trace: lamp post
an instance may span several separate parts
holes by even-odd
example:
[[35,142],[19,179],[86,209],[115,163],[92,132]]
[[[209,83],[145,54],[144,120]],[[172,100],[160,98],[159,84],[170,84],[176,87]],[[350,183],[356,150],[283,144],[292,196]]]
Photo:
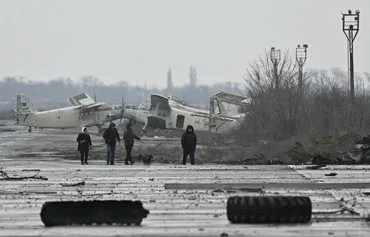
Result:
[[354,14],[351,10],[348,10],[348,13],[342,13],[342,15],[343,31],[347,38],[348,42],[348,46],[349,62],[349,73],[350,89],[350,93],[352,101],[354,101],[354,70],[353,49],[353,43],[358,33],[359,29],[359,17],[360,11],[357,10]]
[[306,61],[307,57],[307,50],[308,46],[307,44],[303,44],[302,48],[301,45],[298,45],[296,49],[296,60],[299,66],[299,76],[298,81],[299,95],[302,96],[303,92],[303,66]]
[[275,47],[271,47],[270,55],[270,59],[273,65],[274,69],[274,70],[275,88],[278,89],[279,83],[278,75],[277,71],[277,67],[281,59],[281,54],[280,50],[275,49]]

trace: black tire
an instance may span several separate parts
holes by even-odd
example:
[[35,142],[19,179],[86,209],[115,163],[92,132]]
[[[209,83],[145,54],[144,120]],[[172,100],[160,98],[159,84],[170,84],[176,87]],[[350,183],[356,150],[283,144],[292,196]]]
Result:
[[106,201],[79,201],[47,202],[43,204],[40,215],[43,222],[46,226],[82,225],[101,224],[134,224],[139,225],[143,218],[147,217],[149,211],[143,208],[141,201],[128,201],[124,200],[122,201],[108,200]]
[[311,220],[312,208],[312,204],[309,197],[291,196],[263,196],[265,197],[247,196],[242,197],[236,196],[228,198],[227,205],[227,214],[228,220],[232,223],[306,223]]

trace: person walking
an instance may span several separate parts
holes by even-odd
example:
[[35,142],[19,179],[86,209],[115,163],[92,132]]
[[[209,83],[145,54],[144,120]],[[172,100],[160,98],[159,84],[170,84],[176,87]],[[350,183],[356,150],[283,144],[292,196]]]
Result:
[[87,133],[87,129],[86,127],[82,127],[82,131],[78,136],[76,140],[78,144],[78,151],[80,151],[81,163],[82,165],[86,164],[86,165],[88,164],[88,160],[89,150],[91,149],[92,145],[91,139],[89,134]]
[[108,128],[104,131],[103,136],[104,139],[107,147],[107,165],[114,165],[116,143],[116,141],[120,142],[120,139],[119,134],[116,128],[115,129],[115,124],[112,122],[111,122]]
[[189,125],[188,125],[186,129],[186,131],[182,136],[181,143],[183,151],[183,165],[186,165],[187,156],[189,155],[190,157],[190,161],[191,165],[195,165],[194,156],[196,148],[197,140],[196,133],[195,135],[193,126]]
[[136,136],[136,134],[132,131],[132,127],[131,123],[130,123],[126,125],[126,131],[124,132],[123,139],[125,144],[126,154],[125,165],[132,165],[135,163],[132,159],[131,153],[134,145],[134,139],[141,140],[140,137]]

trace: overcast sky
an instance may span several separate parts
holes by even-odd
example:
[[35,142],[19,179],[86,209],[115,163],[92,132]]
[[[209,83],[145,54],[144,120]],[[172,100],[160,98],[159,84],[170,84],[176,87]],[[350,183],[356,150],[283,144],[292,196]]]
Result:
[[242,78],[249,63],[256,59],[272,46],[295,53],[296,44],[309,44],[306,66],[312,68],[327,69],[338,67],[347,70],[347,42],[342,29],[341,11],[360,10],[360,31],[355,41],[355,70],[359,72],[370,72],[370,0],[123,0],[119,1],[109,0],[0,0],[0,78],[7,76],[22,76],[34,81],[45,81],[58,77],[67,77],[76,80],[85,75],[95,75],[107,84],[124,80],[133,85],[143,85],[165,87],[167,70],[171,66],[174,85],[181,85],[188,82],[189,65],[197,66],[199,84],[207,84],[230,81],[242,82]]

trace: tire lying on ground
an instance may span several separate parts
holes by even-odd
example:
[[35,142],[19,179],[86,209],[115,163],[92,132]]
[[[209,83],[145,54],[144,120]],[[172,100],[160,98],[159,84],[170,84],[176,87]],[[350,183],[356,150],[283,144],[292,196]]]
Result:
[[81,225],[102,224],[123,224],[132,225],[130,224],[140,225],[143,218],[147,217],[149,211],[143,208],[141,201],[135,201],[123,200],[119,201],[113,200],[105,200],[103,201],[96,200],[92,201],[71,201],[49,202],[45,202],[42,207],[41,214],[40,212],[41,219],[45,226]]
[[227,205],[227,214],[228,220],[232,223],[306,223],[311,220],[312,208],[312,204],[309,197],[293,196],[265,196],[261,197],[255,196],[234,196],[228,198]]

